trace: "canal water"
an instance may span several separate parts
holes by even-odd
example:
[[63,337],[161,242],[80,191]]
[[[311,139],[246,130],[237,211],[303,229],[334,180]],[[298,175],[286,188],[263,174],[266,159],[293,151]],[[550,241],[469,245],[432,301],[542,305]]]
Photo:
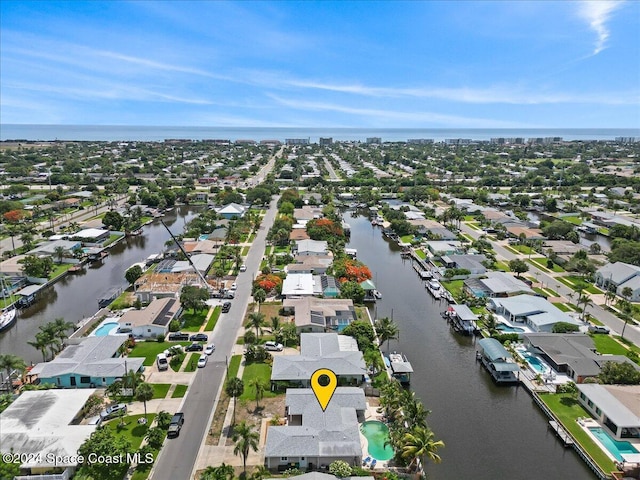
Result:
[[439,314],[447,305],[433,300],[423,286],[408,260],[402,261],[398,246],[382,237],[380,229],[372,227],[366,217],[353,217],[351,212],[345,212],[344,219],[351,227],[350,248],[357,248],[357,258],[369,266],[374,275],[373,280],[383,297],[371,311],[379,318],[392,315],[400,330],[399,340],[391,342],[390,349],[406,354],[414,369],[411,387],[431,412],[428,421],[437,438],[445,442],[446,447],[440,450],[441,464],[428,463],[427,470],[429,480],[473,479],[478,480],[513,479],[521,480],[558,479],[591,479],[596,478],[573,450],[564,448],[547,427],[547,420],[523,387],[497,387],[475,358],[475,339],[461,336],[453,332]]
[[[0,334],[0,353],[18,355],[28,363],[42,361],[42,354],[26,342],[34,340],[39,326],[60,317],[75,324],[85,317],[93,315],[98,309],[98,300],[111,289],[117,287],[126,288],[128,284],[124,277],[124,273],[132,264],[145,260],[149,255],[159,253],[164,250],[164,244],[171,237],[158,219],[144,227],[142,235],[125,239],[110,250],[110,254],[102,263],[94,266],[86,265],[84,271],[69,275],[38,293],[39,301],[27,309],[21,311],[16,324],[10,329]],[[174,235],[182,234],[185,223],[190,221],[198,212],[194,207],[180,206],[167,213],[163,219]]]

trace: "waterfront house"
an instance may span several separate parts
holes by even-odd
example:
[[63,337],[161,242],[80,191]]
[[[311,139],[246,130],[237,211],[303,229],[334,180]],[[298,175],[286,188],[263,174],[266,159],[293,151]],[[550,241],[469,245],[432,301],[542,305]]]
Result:
[[524,333],[522,337],[522,341],[529,351],[541,357],[557,372],[566,374],[576,383],[580,384],[588,378],[598,376],[604,363],[610,361],[621,363],[628,362],[635,366],[627,357],[620,355],[601,355],[597,353],[592,338],[582,333],[561,334],[545,333]]
[[0,415],[0,452],[20,455],[23,461],[19,464],[23,474],[36,475],[66,472],[66,476],[36,478],[70,478],[78,465],[77,458],[77,451],[96,429],[96,425],[81,424],[75,421],[89,398],[97,390],[88,388],[81,390],[67,390],[57,389],[25,391],[10,404]]
[[445,255],[440,257],[441,261],[446,268],[464,269],[469,271],[471,275],[478,275],[486,273],[487,269],[482,262],[486,262],[487,260],[486,256],[482,254],[474,254],[457,255]]
[[495,271],[486,272],[486,278],[472,278],[464,281],[464,287],[467,292],[477,297],[497,297],[501,298],[524,294],[533,294],[534,292],[527,284],[510,273]]
[[323,217],[322,208],[308,205],[304,205],[302,208],[298,208],[294,209],[293,216],[294,220],[299,224],[306,225],[307,222],[314,219],[318,219]]
[[293,226],[292,230],[289,235],[289,240],[295,242],[303,240],[309,240],[310,238],[308,234],[304,225],[299,225],[297,224]]
[[477,353],[477,357],[489,372],[493,378],[498,383],[515,383],[519,381],[517,374],[520,370],[518,364],[514,362],[511,355],[499,341],[493,338],[484,338],[478,341],[479,349]]
[[333,263],[333,256],[297,256],[293,258],[295,263],[287,265],[285,268],[286,271],[292,273],[304,273],[325,274],[327,270]]
[[[577,386],[579,392],[578,399],[581,405],[617,440],[627,439],[631,438],[636,439],[640,438],[640,385],[615,385],[581,384]],[[633,458],[637,461],[640,455],[636,453]],[[625,453],[621,453],[624,458]],[[631,462],[631,457],[627,460]]]
[[581,327],[582,323],[563,312],[543,297],[528,294],[505,298],[490,298],[486,307],[494,311],[498,314],[503,316],[511,323],[524,323],[535,332],[551,332],[555,324],[561,322]]
[[325,256],[329,255],[328,245],[327,241],[305,240],[302,240],[295,243],[293,249],[293,254],[297,256]]
[[595,284],[605,290],[611,289],[615,289],[617,295],[622,296],[622,292],[626,287],[631,288],[632,294],[629,301],[640,301],[640,267],[622,262],[617,262],[613,263],[609,263],[597,270],[594,276]]
[[127,335],[109,335],[105,336],[93,336],[81,338],[67,338],[68,345],[52,361],[39,363],[29,373],[36,376],[40,384],[48,383],[60,388],[91,388],[99,386],[105,387],[110,385],[131,369],[135,372],[142,371],[144,358],[132,357],[121,357],[120,348],[127,339]]
[[180,302],[174,298],[160,298],[154,300],[146,307],[139,310],[135,309],[127,311],[120,318],[118,322],[121,328],[131,329],[131,334],[136,338],[145,338],[164,337],[168,332],[170,322],[180,314],[182,310]]
[[432,255],[439,257],[443,255],[450,255],[463,253],[462,245],[460,241],[427,241],[426,246]]
[[279,355],[274,357],[271,379],[273,389],[277,382],[285,382],[290,386],[309,387],[311,375],[320,368],[327,368],[333,371],[338,379],[338,385],[349,385],[358,386],[363,382],[366,371],[366,365],[363,358],[363,354],[358,349],[357,342],[353,337],[341,335],[334,333],[301,333],[300,338],[300,355]]
[[239,218],[243,217],[246,212],[247,208],[245,206],[235,203],[231,203],[220,208],[216,209],[216,213],[220,216],[225,219],[230,219]]
[[505,229],[510,237],[518,239],[522,237],[527,241],[545,240],[546,238],[542,233],[540,229],[529,228],[522,226],[509,226]]
[[306,297],[295,299],[285,299],[283,302],[283,310],[287,313],[292,314],[295,322],[298,333],[307,332],[323,333],[329,329],[336,330],[340,330],[353,321],[357,319],[352,299],[324,299],[312,297]]
[[109,238],[110,234],[109,230],[94,228],[87,228],[89,229],[84,229],[69,236],[71,240],[80,240],[84,246],[102,246]]
[[362,461],[362,450],[359,429],[359,422],[363,421],[366,404],[363,389],[350,387],[337,387],[327,407],[323,412],[311,389],[287,389],[285,404],[286,408],[285,415],[287,422],[286,426],[272,426],[268,429],[265,444],[265,466],[271,470],[283,471],[292,468],[304,470],[325,469],[334,461],[341,460],[352,466],[360,466]]
[[203,240],[193,241],[183,241],[183,248],[187,254],[208,254],[215,255],[218,250],[218,247],[215,241],[208,239]]
[[60,246],[63,250],[62,263],[74,263],[78,260],[71,259],[76,252],[80,251],[82,244],[79,240],[67,240],[61,239],[52,241],[46,242],[27,253],[34,255],[41,256],[45,255],[53,258],[56,263],[59,261],[57,250]]

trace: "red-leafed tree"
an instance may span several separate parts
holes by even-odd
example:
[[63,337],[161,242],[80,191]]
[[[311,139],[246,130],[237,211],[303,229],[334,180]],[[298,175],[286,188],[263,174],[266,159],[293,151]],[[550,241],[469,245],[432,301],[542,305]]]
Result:
[[310,238],[314,240],[327,240],[333,237],[344,237],[344,232],[341,226],[328,218],[312,219],[307,224],[306,229]]
[[24,212],[25,211],[16,209],[6,212],[3,216],[3,217],[7,222],[12,223],[17,223],[25,217]]
[[333,273],[340,283],[351,281],[359,283],[372,278],[371,270],[361,262],[357,260],[349,258],[344,258],[335,261],[333,267]]
[[253,286],[254,290],[261,289],[268,293],[276,289],[282,285],[282,278],[277,275],[273,274],[260,274],[255,280]]

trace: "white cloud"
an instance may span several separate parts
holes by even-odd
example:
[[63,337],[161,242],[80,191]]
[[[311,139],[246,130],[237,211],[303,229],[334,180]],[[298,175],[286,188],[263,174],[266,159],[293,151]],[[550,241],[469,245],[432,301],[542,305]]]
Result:
[[611,17],[612,13],[619,8],[625,2],[622,0],[585,0],[579,3],[579,15],[588,22],[591,29],[595,32],[597,37],[592,55],[596,55],[605,49],[610,33],[607,23]]

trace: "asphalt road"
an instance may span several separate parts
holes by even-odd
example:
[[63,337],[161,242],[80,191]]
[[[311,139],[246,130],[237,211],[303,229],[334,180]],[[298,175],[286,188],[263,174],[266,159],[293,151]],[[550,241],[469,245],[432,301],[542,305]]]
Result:
[[[567,299],[571,293],[575,299],[576,292],[561,283],[551,275],[536,267],[528,263],[529,269],[529,273],[533,274],[544,286],[550,288]],[[591,306],[587,307],[587,311],[605,325],[611,329],[612,333],[620,335],[624,326],[624,321],[614,315],[595,303]],[[625,328],[624,338],[632,342],[636,345],[640,345],[640,328],[629,324]],[[508,261],[517,258],[521,258],[509,251],[497,242],[491,242],[497,255]],[[476,239],[484,233],[473,229],[462,223],[461,230]]]
[[254,276],[259,270],[265,247],[266,235],[274,220],[277,212],[277,197],[272,202],[246,258],[247,271],[239,274],[237,278],[237,289],[230,312],[221,315],[212,335],[208,337],[216,346],[216,350],[211,356],[206,367],[198,370],[180,409],[185,413],[185,422],[178,437],[174,439],[167,439],[151,475],[153,480],[182,480],[191,478],[201,444],[205,441],[212,420],[214,403],[221,384],[224,380],[226,369],[226,363],[231,357],[231,353],[249,301]]

